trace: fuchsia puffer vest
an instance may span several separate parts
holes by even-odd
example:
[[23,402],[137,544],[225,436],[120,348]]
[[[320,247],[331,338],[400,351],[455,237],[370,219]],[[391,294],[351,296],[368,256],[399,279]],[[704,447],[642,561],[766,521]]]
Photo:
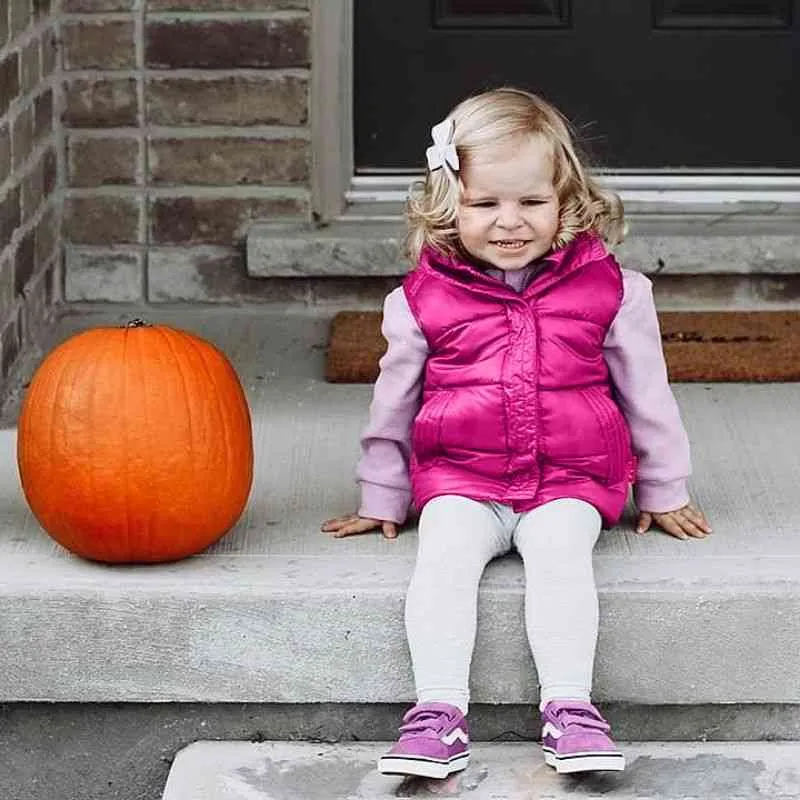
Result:
[[424,252],[419,266],[404,280],[404,290],[411,310],[427,340],[430,353],[425,369],[423,400],[412,430],[411,480],[414,503],[418,509],[435,496],[453,493],[507,504],[522,512],[554,499],[568,497],[586,500],[599,510],[607,527],[619,521],[635,471],[628,426],[613,397],[603,353],[604,339],[621,305],[623,288],[620,268],[597,236],[584,234],[546,259],[547,263],[522,293],[456,258],[447,258],[429,249]]

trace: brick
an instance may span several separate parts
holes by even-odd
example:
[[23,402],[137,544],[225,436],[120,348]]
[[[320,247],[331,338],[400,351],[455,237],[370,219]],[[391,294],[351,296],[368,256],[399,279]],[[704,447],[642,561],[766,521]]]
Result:
[[145,55],[146,66],[154,68],[185,68],[304,67],[309,65],[309,21],[306,17],[290,19],[259,19],[235,21],[203,20],[197,21],[149,22],[146,29]]
[[249,283],[244,266],[244,254],[235,248],[229,247],[202,246],[190,247],[153,248],[148,255],[148,299],[152,302],[235,302],[241,293],[236,291],[240,284]]
[[142,299],[143,289],[143,255],[139,253],[85,251],[78,248],[68,247],[66,253],[65,298],[68,302],[94,301],[115,302],[134,302]]
[[[8,124],[0,124],[0,185],[4,182],[9,175],[11,170],[11,139]],[[0,241],[0,248],[3,246]]]
[[33,106],[28,106],[18,114],[12,126],[12,140],[13,168],[16,169],[20,167],[29,156],[33,148],[34,143],[33,136]]
[[21,50],[20,65],[20,80],[21,90],[22,94],[31,92],[37,85],[40,79],[39,52],[39,43],[38,39],[33,39]]
[[20,91],[19,76],[19,56],[16,51],[9,54],[0,64],[0,116],[5,115],[12,101],[18,97]]
[[136,126],[138,122],[138,100],[136,88],[136,80],[131,78],[93,80],[77,79],[66,82],[64,120],[67,125],[73,127],[100,128],[131,126]]
[[33,231],[29,229],[18,244],[15,256],[14,279],[14,288],[15,294],[21,293],[34,273],[35,267],[35,243]]
[[55,149],[51,146],[45,151],[44,162],[44,191],[45,197],[49,197],[56,188],[58,177],[58,172],[57,157]]
[[54,29],[49,29],[43,33],[41,41],[41,70],[42,78],[45,79],[54,73],[56,69],[58,57],[58,45]]
[[21,213],[20,200],[21,192],[19,186],[15,186],[8,191],[4,197],[0,197],[0,250],[8,244],[11,240],[14,232],[21,225]]
[[245,269],[244,255],[239,248],[206,245],[194,247],[153,247],[149,249],[147,271],[148,301],[152,303],[221,303],[234,304],[274,303],[302,305],[331,302],[340,306],[343,295],[349,295],[359,307],[379,307],[382,298],[398,285],[397,279],[358,279],[358,289],[354,288],[353,279],[339,279],[275,278],[268,281],[248,276]]
[[53,93],[52,89],[48,88],[34,100],[34,112],[33,133],[35,142],[39,142],[51,134],[53,129],[53,110],[54,106]]
[[298,216],[307,213],[308,201],[295,198],[278,198],[186,197],[172,198],[158,197],[152,199],[149,216],[152,242],[160,244],[240,244],[244,242],[249,224],[254,220],[260,218],[288,215]]
[[140,200],[136,197],[99,195],[84,197],[68,197],[65,202],[64,221],[64,236],[67,241],[74,244],[112,244],[139,243],[139,230]]
[[221,185],[246,185],[301,184],[309,180],[310,143],[305,139],[216,138],[158,139],[151,142],[149,162],[152,182],[156,184]]
[[147,0],[147,9],[151,11],[256,11],[289,10],[308,10],[310,6],[310,0]]
[[131,185],[136,184],[139,155],[139,143],[137,139],[129,138],[84,138],[72,135],[68,139],[68,185],[74,187],[90,187],[113,184],[120,185]]
[[200,79],[190,78],[151,78],[146,85],[148,122],[160,125],[194,125],[203,124],[241,126],[274,124],[292,126],[307,125],[309,89],[307,78],[295,76],[275,76],[267,73],[257,77],[240,75],[217,78],[211,76]]
[[62,11],[69,13],[98,13],[120,11],[128,11],[134,8],[136,0],[62,0]]
[[10,0],[10,26],[12,37],[25,30],[32,20],[32,4],[31,0]]
[[44,267],[54,254],[59,244],[60,234],[60,227],[59,218],[55,208],[52,204],[44,213],[34,230],[35,248],[35,262],[37,271]]
[[82,20],[75,23],[65,24],[62,29],[64,45],[64,69],[123,69],[136,67],[136,59],[133,21]]
[[43,153],[34,166],[23,179],[21,185],[21,209],[22,223],[24,224],[34,216],[42,201],[44,194],[44,156]]

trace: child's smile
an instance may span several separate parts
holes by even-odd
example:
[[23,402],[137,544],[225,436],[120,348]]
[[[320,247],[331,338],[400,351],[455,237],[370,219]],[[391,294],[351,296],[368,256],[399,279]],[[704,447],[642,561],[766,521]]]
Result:
[[463,190],[459,203],[456,220],[461,244],[472,257],[502,270],[518,270],[550,251],[559,226],[559,202],[553,183],[553,165],[548,145],[540,137],[529,137],[517,143],[492,148],[469,161],[461,171]]

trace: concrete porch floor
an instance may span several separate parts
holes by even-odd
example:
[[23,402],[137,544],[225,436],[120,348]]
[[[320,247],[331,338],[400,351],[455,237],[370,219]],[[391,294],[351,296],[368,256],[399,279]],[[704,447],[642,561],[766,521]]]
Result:
[[558,775],[544,763],[539,746],[533,743],[474,744],[470,764],[466,770],[443,781],[380,775],[375,768],[376,759],[386,750],[385,745],[369,743],[330,746],[308,743],[265,742],[261,743],[200,741],[179,752],[166,785],[163,800],[351,800],[384,800],[419,797],[468,797],[472,800],[565,800],[571,798],[629,800],[795,800],[800,794],[800,774],[797,770],[800,743],[665,743],[625,744],[626,769],[622,772]]
[[[403,598],[417,543],[413,526],[392,542],[373,534],[336,541],[318,532],[321,519],[354,509],[358,495],[352,477],[371,390],[370,386],[326,384],[322,377],[325,341],[332,309],[208,308],[148,308],[147,318],[191,330],[221,346],[239,372],[251,403],[256,451],[255,481],[248,508],[236,528],[205,553],[168,566],[110,567],[81,561],[64,552],[43,534],[24,503],[16,471],[14,426],[19,390],[7,397],[0,436],[0,596],[4,612],[0,617],[0,701],[278,703],[396,703],[411,700],[413,688],[402,623]],[[595,553],[601,604],[601,630],[596,669],[596,699],[604,703],[663,704],[800,704],[800,531],[798,419],[800,384],[675,386],[693,445],[693,495],[712,521],[715,533],[705,541],[681,542],[661,533],[635,536],[628,521],[603,535]],[[515,555],[491,563],[482,585],[472,688],[475,703],[530,703],[536,700],[536,677],[522,629],[522,568]],[[45,350],[79,329],[124,322],[143,309],[105,309],[68,312],[53,328]],[[37,360],[30,354],[20,381]]]

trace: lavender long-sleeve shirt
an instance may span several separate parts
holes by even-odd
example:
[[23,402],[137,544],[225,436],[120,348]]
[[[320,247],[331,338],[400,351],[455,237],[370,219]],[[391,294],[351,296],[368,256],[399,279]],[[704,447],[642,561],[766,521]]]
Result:
[[[687,479],[691,471],[688,440],[675,399],[668,382],[651,283],[642,273],[623,269],[624,300],[604,342],[604,354],[620,406],[630,427],[633,449],[639,460],[634,496],[639,509],[653,512],[674,510],[688,503]],[[361,489],[360,516],[403,523],[406,519],[411,501],[409,462],[412,424],[421,404],[424,367],[429,353],[427,342],[411,312],[402,287],[389,294],[384,304],[382,332],[389,346],[380,363],[380,374],[376,382],[367,425],[361,437],[361,455],[356,472]],[[535,266],[507,273],[493,270],[488,273],[517,290],[521,292],[536,272]]]

